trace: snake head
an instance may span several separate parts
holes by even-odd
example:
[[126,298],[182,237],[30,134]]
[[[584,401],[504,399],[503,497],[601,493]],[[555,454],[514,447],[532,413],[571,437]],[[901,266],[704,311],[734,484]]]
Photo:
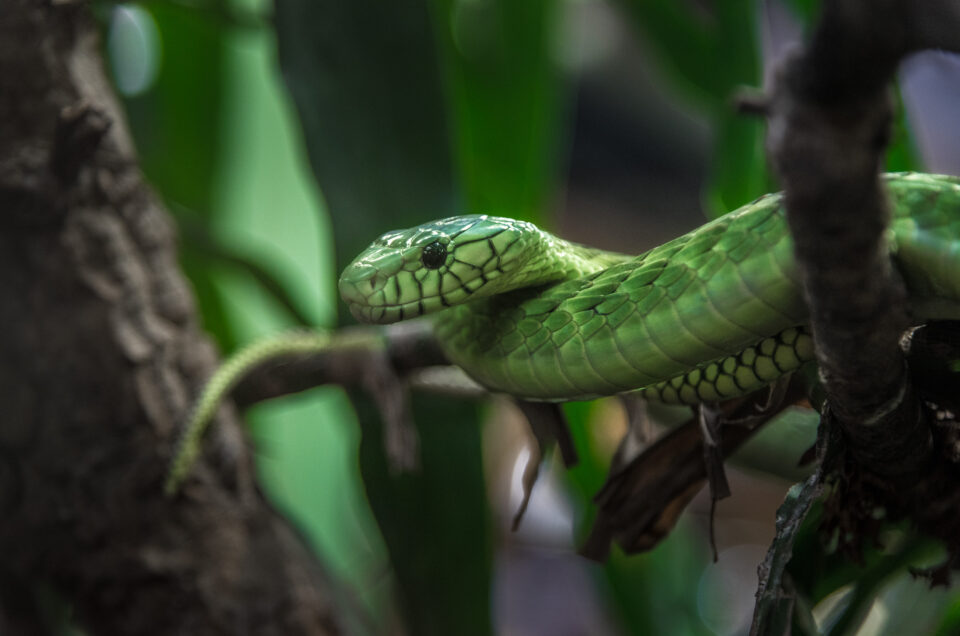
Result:
[[521,268],[531,255],[527,247],[543,233],[531,223],[486,215],[469,215],[446,218],[409,229],[388,232],[376,240],[345,269],[339,280],[339,289],[352,314],[361,322],[388,323],[415,317],[471,300],[523,286],[511,281],[508,274]]

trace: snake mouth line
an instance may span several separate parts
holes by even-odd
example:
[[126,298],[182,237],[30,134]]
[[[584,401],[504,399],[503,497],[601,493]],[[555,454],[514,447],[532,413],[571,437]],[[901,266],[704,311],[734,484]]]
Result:
[[349,311],[359,320],[370,323],[384,324],[417,317],[424,315],[427,311],[425,304],[438,299],[444,307],[453,305],[447,302],[442,295],[433,295],[424,297],[404,303],[384,304],[375,304],[353,302],[348,304]]
[[[458,286],[446,292],[420,296],[416,299],[401,303],[373,303],[371,297],[360,293],[359,286],[352,284],[346,289],[341,279],[340,291],[352,315],[360,321],[370,323],[383,324],[413,318],[468,302],[482,288],[501,276],[504,272],[498,268],[491,271],[483,271],[479,274],[465,279],[453,272],[446,272],[458,281]],[[480,281],[481,285],[473,286],[476,281]],[[471,265],[475,269],[482,268]]]

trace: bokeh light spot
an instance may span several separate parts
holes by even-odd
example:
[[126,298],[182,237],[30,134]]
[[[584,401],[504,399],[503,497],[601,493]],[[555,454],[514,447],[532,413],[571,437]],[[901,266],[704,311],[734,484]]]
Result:
[[159,71],[161,58],[161,41],[157,26],[151,14],[143,8],[135,4],[123,4],[114,8],[111,17],[107,45],[110,60],[117,89],[125,96],[130,97],[138,95],[146,91],[153,85]]

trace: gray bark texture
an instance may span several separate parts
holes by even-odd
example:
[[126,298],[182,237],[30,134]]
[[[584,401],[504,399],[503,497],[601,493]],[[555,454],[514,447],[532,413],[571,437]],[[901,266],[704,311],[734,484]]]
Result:
[[234,414],[222,413],[203,460],[176,499],[162,497],[162,479],[191,396],[216,365],[216,354],[199,329],[190,290],[178,268],[170,218],[143,182],[122,116],[104,76],[97,31],[86,3],[61,0],[4,0],[0,5],[0,326],[0,405],[0,555],[0,633],[49,633],[50,610],[42,599],[61,597],[76,621],[92,634],[324,634],[340,632],[328,585],[317,563],[296,534],[266,503],[253,482],[250,458]]
[[943,19],[958,16],[956,1],[915,3],[904,0],[834,0],[824,3],[821,18],[807,46],[779,69],[770,104],[768,145],[783,186],[788,218],[802,275],[831,415],[841,427],[852,454],[863,469],[889,482],[891,492],[906,492],[931,471],[934,450],[930,428],[923,420],[899,345],[901,335],[910,324],[904,304],[904,286],[890,266],[884,233],[889,215],[878,175],[887,143],[892,112],[888,91],[899,61],[910,52],[932,46],[959,46],[958,38],[947,41],[931,16],[931,10]]
[[[956,386],[937,392],[906,364],[900,340],[910,323],[902,280],[890,264],[885,233],[890,215],[878,174],[884,160],[892,114],[889,88],[901,60],[912,52],[935,47],[960,52],[960,3],[956,0],[827,0],[808,43],[778,69],[768,104],[768,147],[781,183],[817,348],[817,359],[826,395],[820,471],[826,482],[838,485],[826,503],[824,529],[839,527],[840,548],[855,556],[880,527],[871,510],[882,505],[888,521],[909,518],[920,531],[945,541],[950,555],[946,565],[956,566],[960,553],[957,472],[946,421],[955,419]],[[943,409],[923,395],[935,395],[936,402],[951,406]]]

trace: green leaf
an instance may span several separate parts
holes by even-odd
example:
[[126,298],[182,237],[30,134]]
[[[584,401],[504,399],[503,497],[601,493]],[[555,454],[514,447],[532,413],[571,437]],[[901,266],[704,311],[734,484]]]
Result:
[[559,77],[552,58],[558,4],[553,0],[531,0],[520,2],[509,0],[433,0],[431,4],[445,82],[445,91],[453,140],[453,150],[468,211],[540,220],[556,184],[557,159],[559,148],[558,126],[563,109]]
[[807,25],[811,24],[815,18],[819,15],[821,2],[818,0],[787,0],[787,4],[791,7],[798,17]]
[[210,264],[237,270],[246,274],[281,308],[286,312],[290,321],[299,326],[308,327],[316,323],[299,305],[297,300],[271,271],[269,266],[264,264],[257,257],[246,254],[220,241],[205,226],[182,219],[181,224],[181,237],[192,255],[196,255]]
[[[272,66],[273,34],[267,22],[248,20],[242,26],[226,2],[217,0],[198,7],[166,2],[150,3],[162,46],[157,82],[144,93],[126,101],[144,166],[155,187],[182,224],[203,227],[209,245],[197,240],[181,241],[181,262],[192,283],[205,326],[226,353],[257,334],[276,331],[294,322],[323,324],[335,278],[320,215],[322,211],[311,183],[306,179],[299,141]],[[354,462],[337,460],[354,455],[357,444],[353,422],[335,391],[315,391],[256,409],[252,418],[264,491],[311,540],[335,589],[372,589],[359,603],[344,604],[339,615],[351,625],[360,613],[356,605],[364,604],[363,612],[375,612],[380,602],[368,582],[381,573],[386,554],[363,498]],[[222,259],[211,259],[211,241]],[[279,312],[285,304],[297,317]],[[303,484],[319,484],[324,488],[306,489]],[[333,506],[338,514],[321,514]]]
[[[224,94],[224,48],[227,35],[222,25],[188,6],[174,3],[156,3],[149,8],[161,36],[160,68],[153,86],[146,93],[126,99],[125,104],[145,174],[167,200],[208,215],[212,207],[216,174],[219,167],[222,129],[220,125]],[[184,158],[180,162],[170,158]]]
[[694,102],[712,104],[723,91],[722,79],[713,73],[715,69],[711,62],[717,61],[718,44],[713,21],[710,16],[698,11],[691,5],[670,0],[621,0],[621,4],[643,40],[651,45],[657,57],[658,64],[671,81]]
[[[276,18],[281,66],[301,119],[310,160],[330,211],[340,269],[380,233],[456,213],[460,209],[451,158],[435,40],[425,0],[389,3],[366,0],[292,0],[276,4]],[[367,495],[389,552],[406,633],[417,634],[487,634],[491,632],[490,608],[491,538],[481,462],[479,417],[475,407],[451,400],[414,400],[414,415],[421,437],[422,470],[416,474],[393,475],[387,468],[379,413],[369,397],[354,391],[350,396],[363,432],[360,460]]]
[[352,396],[360,421],[364,426],[360,460],[370,502],[382,530],[396,578],[396,593],[410,633],[428,635],[462,634],[468,636],[490,634],[492,630],[490,611],[490,563],[492,556],[491,523],[486,505],[486,493],[480,453],[481,440],[478,410],[452,399],[426,395],[415,399],[414,411],[421,442],[421,470],[412,473],[392,474],[382,448],[382,429],[376,413],[369,411],[369,401]]
[[825,620],[824,631],[827,636],[841,636],[855,633],[862,623],[882,587],[893,575],[906,573],[907,566],[916,565],[918,561],[927,561],[931,558],[943,553],[942,546],[939,542],[910,533],[901,538],[891,553],[883,556],[868,566],[857,579],[855,586],[838,607],[839,611]]
[[[597,567],[604,582],[603,590],[611,610],[620,620],[628,634],[644,634],[699,635],[707,631],[699,614],[696,594],[692,593],[697,587],[704,568],[708,566],[707,548],[699,533],[692,531],[682,519],[677,528],[652,551],[642,555],[626,556],[618,550],[614,551],[606,563]],[[592,498],[605,482],[609,466],[609,452],[600,448],[599,417],[605,406],[615,406],[612,401],[566,403],[564,409],[580,458],[580,462],[566,473],[580,516],[578,523],[580,541],[586,536],[596,514],[596,508]]]
[[707,213],[710,218],[715,218],[739,207],[770,190],[772,180],[767,169],[763,143],[763,125],[761,121],[731,112],[718,112],[713,126],[715,138],[710,174],[707,187]]
[[894,92],[896,103],[896,114],[891,129],[891,135],[886,157],[886,170],[890,172],[923,170],[923,163],[918,154],[915,140],[910,129],[906,109],[898,83]]
[[960,632],[960,597],[957,597],[944,613],[940,624],[935,632],[936,636],[952,636]]
[[454,176],[435,42],[425,0],[390,3],[362,0],[344,2],[337,0],[294,0],[277,4],[276,18],[280,66],[300,118],[310,162],[330,211],[340,269],[382,232],[454,214],[461,209]]

